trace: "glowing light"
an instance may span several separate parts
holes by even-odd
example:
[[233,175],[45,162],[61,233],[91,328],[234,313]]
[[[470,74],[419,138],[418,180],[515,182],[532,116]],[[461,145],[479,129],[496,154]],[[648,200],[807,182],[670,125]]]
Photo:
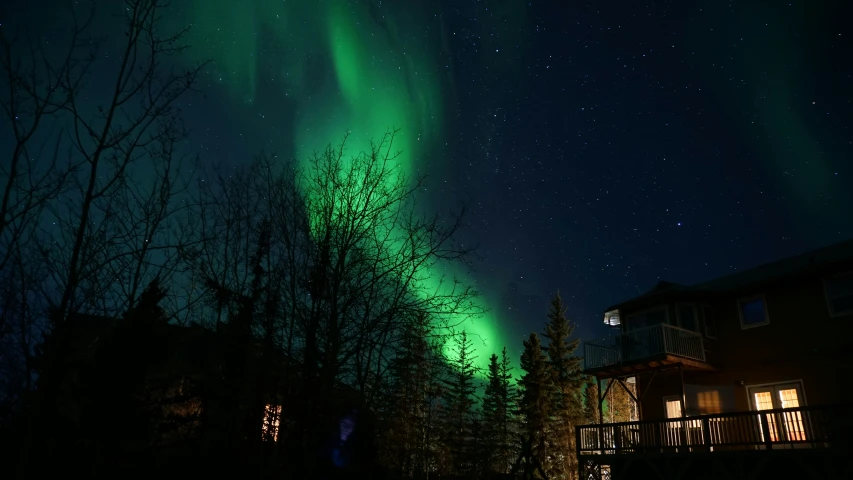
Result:
[[282,407],[279,405],[266,404],[265,408],[262,432],[264,440],[270,440],[274,442],[278,440],[281,413]]

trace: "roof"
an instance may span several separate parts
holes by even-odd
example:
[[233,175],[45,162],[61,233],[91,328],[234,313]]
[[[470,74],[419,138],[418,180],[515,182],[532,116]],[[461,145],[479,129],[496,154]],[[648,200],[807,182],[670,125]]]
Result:
[[688,286],[662,281],[649,291],[639,296],[610,307],[604,311],[610,311],[654,300],[660,301],[673,297],[705,297],[713,295],[744,290],[778,282],[823,274],[832,269],[848,265],[853,267],[853,239],[755,267],[694,285]]

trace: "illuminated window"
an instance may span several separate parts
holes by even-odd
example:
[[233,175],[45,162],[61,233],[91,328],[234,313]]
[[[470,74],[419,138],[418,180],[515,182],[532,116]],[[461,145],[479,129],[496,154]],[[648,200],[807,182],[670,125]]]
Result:
[[667,419],[674,419],[682,417],[681,403],[681,399],[676,399],[672,400],[665,400],[666,416]]
[[[798,411],[792,412],[784,412],[784,419],[788,440],[797,441],[805,441],[805,430],[802,419],[802,414]],[[780,389],[778,392],[781,405],[783,409],[800,407],[800,405],[796,389]]]
[[263,440],[276,442],[278,438],[281,412],[281,406],[277,405],[267,404],[265,408],[263,427]]
[[613,310],[605,313],[604,318],[604,323],[609,326],[618,326],[622,323],[620,321],[619,310]]
[[[775,410],[775,412],[766,414],[768,428],[770,435],[769,441],[785,441],[794,442],[807,440],[807,435],[801,410],[785,411],[789,409],[798,409],[806,404],[801,383],[797,382],[790,382],[779,384],[749,387],[752,409],[760,411]],[[764,442],[764,432],[760,431],[761,439]],[[761,417],[759,416],[759,426],[763,427]]]
[[666,417],[669,421],[665,425],[663,432],[663,442],[665,446],[675,446],[683,444],[683,421],[677,420],[682,418],[682,401],[680,396],[673,397],[663,397]]
[[716,390],[708,391],[699,392],[697,396],[699,410],[700,414],[715,414],[722,413],[722,401],[720,392]]
[[[759,411],[766,410],[771,410],[774,408],[772,399],[772,395],[770,391],[763,391],[754,393],[754,401],[755,409]],[[766,417],[768,422],[768,429],[770,433],[770,441],[778,441],[777,429],[775,422],[775,416],[769,413]],[[764,438],[763,427],[760,431],[761,442],[765,441]],[[761,426],[761,417],[759,417],[759,426]]]

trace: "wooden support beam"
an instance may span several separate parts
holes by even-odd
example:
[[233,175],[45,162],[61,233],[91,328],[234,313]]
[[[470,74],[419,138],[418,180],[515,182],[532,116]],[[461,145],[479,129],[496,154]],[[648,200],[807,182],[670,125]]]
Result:
[[634,402],[637,404],[638,400],[634,394],[630,390],[625,383],[622,378],[623,377],[617,377],[616,379],[623,388],[629,395]]

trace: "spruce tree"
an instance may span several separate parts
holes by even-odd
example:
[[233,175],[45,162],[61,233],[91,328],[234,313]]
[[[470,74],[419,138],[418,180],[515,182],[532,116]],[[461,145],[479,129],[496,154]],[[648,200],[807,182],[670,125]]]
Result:
[[531,333],[529,339],[524,341],[524,348],[521,358],[520,365],[524,373],[519,382],[519,413],[523,416],[522,437],[525,443],[529,445],[529,454],[534,462],[544,466],[548,466],[548,435],[551,422],[551,408],[553,401],[552,386],[547,359],[542,350],[539,338],[536,333]]
[[551,410],[552,414],[549,439],[553,446],[553,455],[555,462],[550,473],[555,478],[574,478],[577,467],[574,427],[583,423],[582,393],[585,380],[582,370],[581,358],[574,354],[579,345],[579,339],[571,338],[575,327],[565,316],[566,308],[558,291],[552,300],[544,335],[549,340],[547,345],[549,378],[553,385],[551,401]]
[[500,443],[499,446],[500,455],[499,459],[504,468],[509,468],[517,452],[516,443],[518,432],[517,419],[515,413],[517,410],[517,390],[513,384],[512,369],[510,358],[507,353],[506,346],[502,350],[501,358],[499,364],[499,377],[501,382],[502,388],[503,401],[505,406],[501,423],[498,431]]
[[483,426],[482,435],[482,444],[486,453],[486,466],[488,471],[499,473],[506,473],[511,466],[514,429],[513,424],[514,394],[512,385],[511,369],[507,352],[504,346],[500,360],[495,353],[490,358],[488,377],[482,407]]
[[440,367],[443,363],[443,358],[437,345],[429,339],[430,330],[429,319],[426,315],[418,314],[407,326],[397,356],[391,363],[390,395],[386,397],[388,402],[384,407],[386,433],[383,444],[383,460],[405,478],[415,478],[424,477],[430,468],[433,439],[437,437],[434,417],[435,407],[440,390],[439,379]]
[[473,344],[464,331],[453,338],[456,347],[454,356],[448,360],[448,367],[447,378],[445,382],[446,394],[445,435],[445,444],[451,453],[454,473],[459,474],[469,474],[473,467],[471,460],[474,455],[474,443],[473,434],[475,395],[476,390],[475,381],[476,368],[475,363],[476,357],[473,352]]

